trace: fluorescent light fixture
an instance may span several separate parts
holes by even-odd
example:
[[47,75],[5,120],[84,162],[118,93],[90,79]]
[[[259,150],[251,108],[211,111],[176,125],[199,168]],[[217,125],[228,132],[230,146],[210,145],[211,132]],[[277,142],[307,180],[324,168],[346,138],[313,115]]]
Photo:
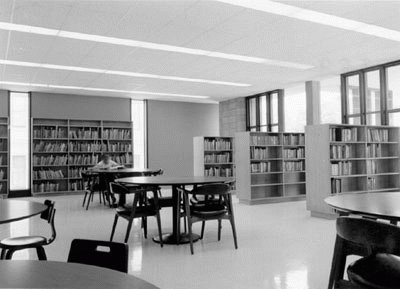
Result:
[[324,13],[289,5],[277,2],[266,0],[216,0],[224,3],[242,7],[256,10],[278,15],[284,16],[296,19],[320,24],[333,27],[356,32],[377,37],[396,41],[400,41],[400,31],[390,29],[379,26],[366,23],[345,18]]
[[75,32],[59,30],[27,25],[17,24],[6,22],[0,22],[0,30],[5,30],[44,35],[54,36],[72,39],[117,45],[143,48],[148,49],[172,52],[195,55],[217,58],[233,60],[254,63],[264,64],[289,68],[304,70],[312,68],[314,66],[299,63],[282,61],[271,59],[234,54],[211,51],[199,49],[155,43],[135,40],[103,36],[99,35]]
[[70,90],[82,90],[87,91],[104,92],[108,92],[128,94],[152,95],[159,96],[168,96],[184,98],[202,99],[206,99],[210,98],[209,96],[195,95],[180,94],[170,93],[152,92],[148,91],[128,90],[106,89],[107,88],[84,87],[75,86],[53,85],[49,84],[29,83],[20,82],[0,81],[0,84],[7,85],[25,86],[45,88],[65,89]]
[[10,60],[0,59],[0,64],[17,66],[28,67],[46,68],[47,69],[62,70],[84,72],[105,74],[125,76],[143,78],[147,78],[169,80],[176,81],[191,82],[211,84],[220,85],[232,86],[245,87],[252,86],[249,84],[232,82],[211,80],[194,78],[190,78],[171,76],[141,73],[124,71],[120,71],[108,70],[92,68],[72,66],[59,65],[49,64],[44,64],[31,62],[17,61]]

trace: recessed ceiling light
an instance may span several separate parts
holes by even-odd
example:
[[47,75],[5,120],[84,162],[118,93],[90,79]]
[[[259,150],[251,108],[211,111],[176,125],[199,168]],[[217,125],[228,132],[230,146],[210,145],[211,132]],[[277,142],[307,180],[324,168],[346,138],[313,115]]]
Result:
[[232,82],[212,80],[193,78],[171,76],[152,74],[141,73],[124,71],[106,70],[102,69],[72,66],[58,65],[19,61],[0,59],[0,64],[27,67],[33,67],[51,69],[58,70],[62,70],[84,72],[105,74],[126,76],[142,78],[147,78],[169,80],[175,81],[190,82],[203,83],[210,84],[232,86],[245,87],[252,86],[249,84]]
[[4,81],[0,81],[0,84],[6,85],[27,86],[34,87],[62,89],[73,90],[95,91],[98,92],[108,92],[128,94],[153,95],[158,96],[167,96],[183,98],[206,99],[210,98],[209,96],[195,95],[180,94],[170,93],[152,92],[148,91],[126,90],[108,89],[104,88],[86,87],[72,86],[56,85],[46,84],[34,83],[14,82]]
[[216,0],[224,3],[256,10],[278,15],[286,16],[292,18],[338,28],[355,32],[396,41],[400,41],[400,31],[390,29],[345,18],[324,13],[289,5],[267,0],[253,0],[249,1],[243,0]]
[[253,63],[257,63],[283,67],[303,70],[313,68],[313,66],[305,64],[285,61],[248,56],[226,53],[176,46],[156,43],[111,37],[75,32],[52,29],[34,26],[10,23],[8,22],[0,22],[0,29],[34,34],[47,35],[80,40],[111,44],[116,45],[135,47],[172,52],[210,57],[240,61]]

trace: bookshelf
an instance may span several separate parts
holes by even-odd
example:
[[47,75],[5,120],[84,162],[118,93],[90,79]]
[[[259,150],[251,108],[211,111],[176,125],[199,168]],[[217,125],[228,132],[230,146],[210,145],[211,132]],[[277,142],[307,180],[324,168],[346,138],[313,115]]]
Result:
[[233,138],[231,137],[198,136],[193,138],[194,164],[194,176],[210,176],[233,177],[235,174],[233,155]]
[[96,120],[52,119],[33,118],[31,122],[32,126],[32,182],[31,186],[33,194],[52,193],[58,192],[63,193],[83,190],[81,172],[96,164],[100,161],[101,154],[108,153],[113,160],[128,167],[133,166],[133,153],[132,122]]
[[9,119],[6,117],[0,117],[0,198],[3,198],[7,196],[9,191]]
[[248,204],[257,204],[290,201],[303,200],[305,196],[305,152],[304,133],[268,132],[237,132],[235,136],[236,183],[236,191],[239,198],[240,202]]
[[323,202],[326,197],[337,194],[394,191],[398,191],[400,187],[400,165],[399,144],[400,128],[387,126],[341,125],[325,124],[321,125],[306,126],[306,150],[307,158],[306,162],[307,172],[307,209],[311,211],[311,215],[322,217],[334,217],[334,211]]

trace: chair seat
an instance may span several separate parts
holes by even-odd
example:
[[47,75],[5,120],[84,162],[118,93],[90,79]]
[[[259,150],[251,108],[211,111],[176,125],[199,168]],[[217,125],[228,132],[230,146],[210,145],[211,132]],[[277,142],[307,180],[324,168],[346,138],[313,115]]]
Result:
[[347,271],[349,279],[356,284],[367,287],[385,289],[396,289],[400,288],[400,257],[389,254],[380,253],[357,260],[348,267]]
[[205,205],[195,205],[190,207],[191,209],[191,215],[196,216],[211,217],[223,215],[227,213],[227,209],[224,205],[220,204],[209,204]]
[[[147,206],[143,207],[137,207],[135,211],[135,217],[148,216],[152,215],[156,215],[157,213],[154,207],[152,206]],[[132,208],[130,207],[125,207],[118,207],[116,210],[117,214],[121,216],[121,217],[128,218],[130,217],[132,212]]]
[[7,238],[1,241],[0,243],[0,247],[16,247],[25,246],[40,245],[46,242],[46,238],[42,236],[23,236],[19,237],[15,237]]

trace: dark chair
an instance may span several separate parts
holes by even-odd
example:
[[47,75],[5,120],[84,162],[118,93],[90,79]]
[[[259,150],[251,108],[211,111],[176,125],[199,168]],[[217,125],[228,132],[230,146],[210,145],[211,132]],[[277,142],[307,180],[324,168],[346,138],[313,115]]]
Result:
[[126,273],[128,272],[128,253],[129,249],[127,244],[121,243],[94,240],[74,239],[71,244],[71,245],[68,257],[68,262],[77,263],[102,267]]
[[[360,288],[400,288],[400,257],[396,257],[400,255],[400,228],[396,226],[368,219],[361,218],[339,217],[336,224],[337,234],[332,264],[331,276],[328,288]],[[347,255],[358,255],[364,257],[358,260],[349,266],[347,270],[351,286],[348,282],[342,282],[346,261]]]
[[43,203],[48,207],[45,211],[41,213],[40,217],[45,220],[50,224],[52,233],[51,237],[47,238],[42,236],[29,236],[11,237],[0,241],[1,255],[0,259],[11,259],[14,252],[19,250],[35,248],[36,249],[39,260],[47,260],[46,254],[43,246],[49,245],[55,240],[56,236],[56,232],[54,222],[55,215],[56,209],[54,208],[55,202],[49,201],[51,200],[47,200]]
[[86,172],[82,172],[82,182],[85,193],[82,205],[82,207],[84,207],[86,202],[86,210],[88,210],[90,202],[93,202],[95,192],[98,191],[99,195],[100,203],[102,203],[106,204],[106,201],[105,192],[100,188],[98,180],[99,175],[97,173],[93,173],[93,172],[88,171]]
[[[183,194],[186,215],[188,226],[191,253],[194,254],[192,235],[192,224],[196,222],[202,222],[202,232],[201,237],[203,239],[205,222],[211,220],[218,220],[218,241],[221,237],[222,221],[224,219],[230,220],[233,234],[235,249],[238,249],[236,230],[232,203],[232,199],[230,191],[230,186],[226,184],[210,184],[208,185],[201,186],[194,188],[191,192],[178,187],[179,192]],[[196,196],[196,199],[203,195],[203,201],[191,204],[189,195]]]
[[132,206],[126,206],[117,208],[110,238],[112,242],[116,227],[119,217],[120,217],[128,221],[128,225],[125,237],[125,243],[127,243],[133,222],[134,218],[141,218],[145,238],[147,238],[147,217],[151,216],[155,216],[157,220],[159,236],[161,241],[160,242],[161,247],[163,246],[162,239],[162,234],[160,214],[160,208],[158,202],[158,193],[156,189],[152,190],[153,196],[153,202],[149,202],[146,195],[149,190],[141,188],[134,187],[129,189],[124,186],[120,184],[114,183],[110,183],[110,189],[111,193],[116,194],[134,194]]

